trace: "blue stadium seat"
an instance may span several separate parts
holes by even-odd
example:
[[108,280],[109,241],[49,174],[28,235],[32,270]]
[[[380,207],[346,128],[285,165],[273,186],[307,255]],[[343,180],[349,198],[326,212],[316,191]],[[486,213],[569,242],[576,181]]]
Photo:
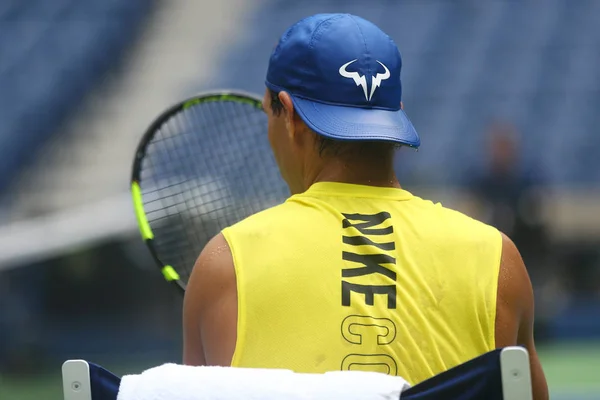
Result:
[[75,0],[31,0],[27,1],[5,0],[0,5],[0,120],[0,191],[4,190],[19,170],[35,157],[35,153],[60,126],[86,95],[111,67],[117,63],[151,8],[154,1],[138,0],[121,1],[115,0],[91,0],[82,2]]

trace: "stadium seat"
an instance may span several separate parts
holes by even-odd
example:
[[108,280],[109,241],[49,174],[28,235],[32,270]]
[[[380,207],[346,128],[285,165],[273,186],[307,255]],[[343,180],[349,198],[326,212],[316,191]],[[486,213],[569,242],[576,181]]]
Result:
[[0,3],[0,86],[2,93],[0,104],[0,191],[4,191],[23,168],[34,158],[36,153],[50,137],[60,132],[60,127],[75,110],[89,92],[103,82],[103,77],[121,58],[125,50],[131,44],[144,19],[148,16],[155,1],[136,0],[124,1],[114,0],[90,0],[82,2],[71,0],[35,0],[25,1],[5,0]]
[[[431,400],[435,399],[454,400],[473,400],[477,399],[494,400],[532,400],[531,379],[529,365],[529,357],[527,351],[520,347],[507,347],[489,352],[435,376],[404,391],[401,396],[401,400]],[[83,360],[68,360],[63,364],[62,371],[64,400],[117,400],[121,379],[100,366]]]

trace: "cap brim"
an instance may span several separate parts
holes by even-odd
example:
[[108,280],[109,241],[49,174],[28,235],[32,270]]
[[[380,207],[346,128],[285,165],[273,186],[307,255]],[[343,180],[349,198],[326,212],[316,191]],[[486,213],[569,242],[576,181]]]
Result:
[[420,139],[414,127],[402,109],[394,111],[341,106],[321,103],[301,98],[296,96],[292,96],[295,109],[304,122],[317,133],[333,139],[344,140],[371,140],[390,141],[416,148],[420,147]]

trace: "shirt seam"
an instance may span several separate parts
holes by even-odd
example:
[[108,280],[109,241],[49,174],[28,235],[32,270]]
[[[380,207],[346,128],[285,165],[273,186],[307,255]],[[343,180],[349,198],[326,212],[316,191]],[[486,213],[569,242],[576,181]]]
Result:
[[243,275],[239,267],[239,255],[234,243],[234,238],[230,234],[231,227],[228,227],[222,230],[223,236],[228,244],[232,255],[234,270],[236,278],[237,310],[236,339],[234,351],[231,362],[231,366],[236,366],[240,364],[245,345],[246,319],[245,319],[243,303],[244,303],[244,294],[242,288],[243,286],[242,281]]
[[360,198],[366,198],[388,200],[407,201],[415,198],[414,196],[406,197],[400,197],[380,195],[374,195],[355,193],[333,193],[329,192],[313,191],[314,192],[296,195],[291,197],[291,199],[298,198],[304,198],[308,197],[312,198],[331,197],[337,197]]

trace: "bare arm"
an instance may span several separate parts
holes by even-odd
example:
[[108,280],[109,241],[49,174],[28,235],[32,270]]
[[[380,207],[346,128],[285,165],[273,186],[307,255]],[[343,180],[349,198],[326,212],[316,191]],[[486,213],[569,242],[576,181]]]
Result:
[[535,346],[533,333],[534,313],[534,302],[532,285],[524,263],[518,250],[510,238],[503,234],[503,246],[498,287],[496,325],[496,346],[501,347],[519,345],[525,347],[529,353],[532,378],[533,394],[535,400],[545,400],[550,399],[546,379]]
[[184,300],[183,313],[183,363],[187,365],[214,365],[229,366],[235,349],[237,322],[237,296],[235,274],[231,252],[223,234],[218,234],[204,248],[197,260],[187,286]]

